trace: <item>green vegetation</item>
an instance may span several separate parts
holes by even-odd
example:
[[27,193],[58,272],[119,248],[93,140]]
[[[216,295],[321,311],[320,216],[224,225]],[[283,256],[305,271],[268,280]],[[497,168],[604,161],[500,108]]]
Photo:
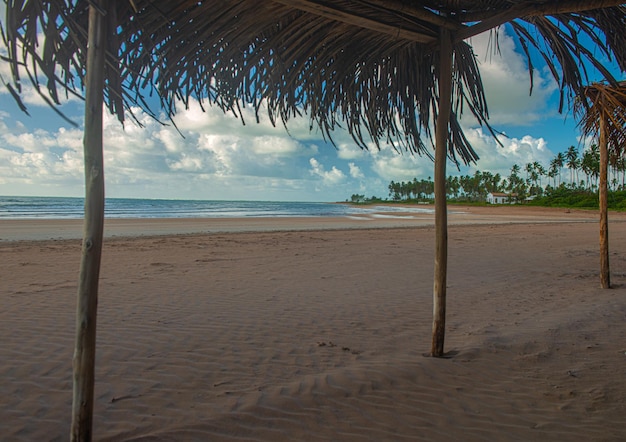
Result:
[[388,200],[374,196],[370,197],[369,198],[364,195],[357,194],[353,194],[350,200],[348,201],[354,204],[373,204],[377,203],[388,202]]
[[[528,204],[537,206],[581,208],[590,209],[597,209],[599,205],[597,192],[593,192],[588,190],[579,188],[575,189],[568,188],[563,185],[556,189],[549,189],[544,196],[529,202]],[[609,191],[608,198],[608,209],[626,210],[626,191],[620,190],[618,191]]]
[[[576,147],[570,146],[565,153],[559,153],[551,160],[548,168],[537,162],[526,164],[523,170],[518,164],[513,165],[507,177],[487,172],[476,171],[473,175],[457,176],[448,176],[446,187],[448,200],[453,203],[486,204],[490,193],[502,193],[507,195],[511,203],[553,207],[598,208],[599,150],[595,144],[580,154]],[[426,179],[398,182],[391,181],[388,187],[389,199],[374,197],[368,198],[363,195],[352,195],[350,202],[368,204],[384,202],[415,203],[431,203],[434,198],[434,184],[430,176]],[[623,155],[609,154],[609,208],[621,210],[626,210],[626,161]]]

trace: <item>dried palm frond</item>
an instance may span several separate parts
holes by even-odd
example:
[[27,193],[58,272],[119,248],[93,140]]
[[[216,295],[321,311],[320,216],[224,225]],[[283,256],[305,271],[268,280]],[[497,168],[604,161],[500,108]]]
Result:
[[605,79],[613,85],[617,81],[605,65],[606,60],[613,60],[622,71],[626,71],[626,35],[623,31],[626,27],[626,8],[618,7],[605,10],[596,10],[588,11],[584,14],[563,14],[547,17],[541,16],[512,21],[512,28],[517,36],[528,60],[532,88],[533,65],[531,52],[536,51],[546,64],[560,87],[561,95],[559,113],[563,110],[565,102],[565,93],[569,92],[570,101],[584,90],[585,85],[589,83],[588,69],[593,68],[600,72]]
[[[193,1],[117,0],[112,17],[105,76],[105,100],[110,110],[123,122],[126,111],[138,106],[156,117],[146,95],[157,94],[161,106],[172,117],[179,102],[186,106],[192,98],[240,115],[240,106],[252,106],[257,113],[266,108],[272,123],[285,123],[304,112],[331,142],[334,129],[343,125],[361,148],[388,142],[396,148],[431,156],[431,126],[436,117],[439,56],[438,35],[443,27],[455,37],[453,70],[454,82],[451,120],[449,127],[449,158],[469,163],[478,159],[458,121],[466,110],[493,133],[480,74],[472,48],[465,38],[509,22],[528,58],[532,84],[533,59],[542,57],[560,86],[562,104],[589,83],[587,64],[600,72],[609,83],[616,83],[602,61],[612,59],[621,70],[626,70],[625,3],[613,0],[548,0],[540,2],[525,0],[444,0],[416,2],[409,0],[231,0]],[[66,92],[84,87],[88,0],[61,1],[9,0],[2,32],[12,69],[15,96],[19,95],[22,70],[37,89],[54,103],[59,103],[59,86]]]
[[615,85],[596,83],[585,88],[583,93],[575,103],[575,112],[583,136],[595,138],[599,136],[601,122],[603,119],[606,133],[607,148],[611,151],[612,155],[618,157],[623,154],[626,149],[626,80]]

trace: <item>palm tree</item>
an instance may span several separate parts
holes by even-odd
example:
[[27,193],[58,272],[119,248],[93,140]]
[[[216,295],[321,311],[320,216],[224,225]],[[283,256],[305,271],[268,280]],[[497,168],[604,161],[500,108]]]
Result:
[[526,197],[526,193],[527,187],[523,179],[519,175],[521,169],[519,165],[515,164],[511,167],[510,174],[508,180],[507,190],[511,193],[511,199],[515,198],[519,201],[524,199]]
[[590,162],[589,172],[593,187],[598,188],[598,182],[600,170],[600,157],[599,146],[596,144],[592,144],[588,150],[588,156],[591,157],[587,160]]
[[579,125],[584,136],[593,136],[598,138],[599,156],[599,181],[600,233],[600,271],[601,287],[610,288],[609,250],[608,237],[608,167],[610,151],[622,157],[626,143],[626,81],[609,84],[594,84],[585,88],[575,103],[575,112],[579,120]]
[[583,151],[583,155],[580,161],[580,169],[585,176],[585,188],[589,189],[591,188],[590,184],[591,166],[592,161],[590,155],[587,151]]
[[487,193],[497,192],[500,184],[501,178],[500,174],[496,173],[495,175],[488,171],[482,173],[483,188],[486,196]]
[[[449,176],[446,184],[447,194],[453,197],[454,198],[458,198],[461,186],[460,184],[459,177],[457,176]],[[429,180],[429,184],[432,184],[432,181]]]
[[[182,101],[185,106],[193,97],[239,115],[240,105],[251,105],[258,113],[264,105],[272,122],[286,124],[305,110],[311,121],[332,142],[332,133],[342,122],[357,144],[366,150],[370,141],[378,148],[387,142],[395,148],[429,156],[435,160],[435,255],[433,336],[430,355],[443,356],[447,267],[446,163],[474,163],[478,158],[460,124],[461,110],[468,111],[493,134],[479,68],[468,38],[507,24],[523,49],[530,70],[531,92],[535,55],[546,62],[561,91],[561,112],[567,99],[583,91],[588,66],[592,66],[611,82],[616,81],[603,64],[606,57],[626,71],[626,33],[614,31],[624,29],[626,10],[622,0],[532,0],[500,1],[447,0],[418,2],[382,0],[277,0],[269,1],[247,0],[154,2],[147,0],[55,0],[48,2],[30,1],[7,2],[7,16],[3,28],[9,52],[2,60],[9,63],[13,78],[8,90],[25,110],[20,94],[20,79],[25,73],[42,97],[50,102],[59,103],[59,87],[70,93],[86,83],[86,109],[96,109],[101,98],[121,122],[137,105],[156,117],[158,112],[149,107],[142,93],[156,93],[165,112],[172,117]],[[87,186],[86,204],[93,216],[86,220],[82,272],[78,312],[88,312],[77,321],[77,341],[78,358],[95,356],[95,345],[84,341],[84,335],[95,336],[97,283],[99,273],[104,211],[102,140],[97,109],[85,125],[85,181],[102,183],[93,188]],[[72,426],[73,438],[90,438],[92,394],[82,398]],[[86,368],[85,377],[93,376],[93,369]],[[434,138],[434,154],[428,146]]]
[[556,164],[559,170],[558,175],[559,181],[559,185],[561,184],[561,180],[562,170],[564,166],[566,159],[565,155],[561,152],[559,152],[555,158],[556,162]]
[[570,146],[567,151],[565,155],[567,163],[566,164],[570,172],[570,186],[574,187],[577,180],[576,173],[579,167],[578,153],[578,149],[574,146]]
[[[624,190],[624,182],[626,171],[626,158],[625,153],[614,149],[609,152],[609,164],[611,168],[613,176],[612,183],[613,190]],[[620,175],[621,177],[621,185],[620,182]]]
[[527,163],[525,167],[527,181],[530,182],[531,178],[531,175],[534,170],[534,166],[533,163]]
[[550,162],[550,167],[548,171],[548,177],[553,179],[553,187],[556,188],[557,186],[557,177],[559,174],[559,169],[556,158],[553,158]]
[[538,178],[538,187],[542,189],[542,177],[547,175],[546,174],[546,170],[543,166],[543,165],[536,161],[534,163],[533,161],[534,170],[536,171]]
[[389,185],[388,188],[389,192],[389,196],[391,196],[393,200],[399,200],[400,198],[400,183],[397,183],[392,180]]
[[536,195],[540,193],[538,182],[539,180],[539,174],[537,170],[533,168],[530,179],[533,184],[532,185],[530,193],[532,195]]
[[626,176],[626,158],[623,152],[621,155],[617,156],[617,158],[615,161],[615,170],[617,171],[618,175],[621,174],[621,190],[626,190],[625,182]]
[[585,175],[586,188],[590,190],[592,186],[591,179],[593,172],[594,164],[593,166],[594,160],[592,152],[588,149],[583,151],[582,159],[581,157],[580,162],[580,169]]

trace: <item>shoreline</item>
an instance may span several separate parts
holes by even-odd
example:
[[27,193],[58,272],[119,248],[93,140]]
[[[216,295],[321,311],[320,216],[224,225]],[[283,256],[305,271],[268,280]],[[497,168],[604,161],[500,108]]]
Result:
[[[251,217],[229,218],[119,218],[105,219],[104,238],[127,237],[142,237],[175,235],[256,232],[374,229],[397,228],[428,227],[434,225],[434,214],[405,211],[392,212],[383,212],[337,217]],[[448,222],[450,226],[461,225],[590,222],[599,221],[598,211],[591,211],[528,207],[491,207],[457,206],[448,206]],[[0,242],[61,240],[82,238],[83,219],[24,219],[22,220],[0,220]],[[626,212],[609,212],[609,223],[626,221]]]

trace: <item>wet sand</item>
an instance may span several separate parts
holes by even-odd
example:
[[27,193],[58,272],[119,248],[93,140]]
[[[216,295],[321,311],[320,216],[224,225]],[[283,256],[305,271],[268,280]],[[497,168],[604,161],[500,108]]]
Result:
[[[290,231],[309,230],[366,229],[433,226],[434,222],[433,206],[423,206],[431,213],[407,212],[377,212],[357,216],[335,217],[278,217],[157,219],[153,218],[135,219],[106,219],[104,237],[125,237],[234,232]],[[448,210],[449,225],[468,224],[476,225],[489,224],[571,222],[597,222],[598,216],[594,211],[508,206],[473,207],[468,206],[450,206]],[[24,220],[0,220],[0,241],[78,239],[82,237],[82,220],[78,219],[56,220],[36,219]],[[626,214],[616,212],[617,221],[626,219]]]

